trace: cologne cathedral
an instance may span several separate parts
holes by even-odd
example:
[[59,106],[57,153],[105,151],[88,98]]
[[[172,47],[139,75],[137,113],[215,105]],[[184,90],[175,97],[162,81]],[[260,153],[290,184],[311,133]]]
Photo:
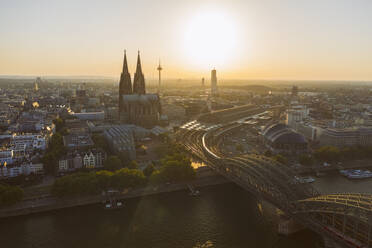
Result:
[[134,75],[133,84],[132,84],[127,62],[126,53],[124,55],[123,69],[121,74],[119,86],[119,118],[122,123],[138,125],[144,127],[152,127],[158,124],[161,113],[161,108],[160,99],[158,94],[146,94],[146,91],[144,75],[142,71],[140,56],[139,51],[138,53],[136,71]]

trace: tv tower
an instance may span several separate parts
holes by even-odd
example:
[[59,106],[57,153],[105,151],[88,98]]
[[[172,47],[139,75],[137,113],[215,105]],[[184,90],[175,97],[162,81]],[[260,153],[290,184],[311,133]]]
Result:
[[158,81],[159,79],[158,84],[158,94],[160,94],[161,90],[161,72],[163,68],[162,69],[160,61],[159,59],[159,64],[157,68],[159,75],[158,73],[159,78]]

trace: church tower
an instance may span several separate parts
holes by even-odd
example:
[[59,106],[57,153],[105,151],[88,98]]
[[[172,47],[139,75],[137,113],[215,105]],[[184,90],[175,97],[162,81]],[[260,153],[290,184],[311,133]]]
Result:
[[122,101],[123,101],[122,96],[125,95],[132,94],[132,90],[131,77],[129,73],[128,66],[127,62],[126,51],[124,51],[124,58],[123,67],[120,79],[119,88],[119,113],[123,110],[123,106]]
[[136,94],[146,94],[145,85],[145,81],[144,76],[142,72],[140,56],[140,54],[138,50],[137,64],[136,71],[134,75],[133,88],[133,93]]
[[123,67],[120,79],[119,88],[119,94],[121,95],[125,95],[132,94],[132,90],[131,77],[128,68],[126,53],[126,51],[124,51],[124,58]]

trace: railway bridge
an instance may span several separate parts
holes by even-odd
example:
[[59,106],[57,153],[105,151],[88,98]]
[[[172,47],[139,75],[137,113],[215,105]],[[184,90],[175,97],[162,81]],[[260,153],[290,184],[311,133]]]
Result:
[[189,128],[186,123],[176,134],[176,141],[191,153],[219,173],[250,192],[258,198],[269,202],[278,208],[287,216],[296,222],[318,233],[325,238],[332,241],[340,247],[372,247],[372,195],[360,194],[342,194],[322,195],[309,184],[301,182],[290,168],[267,157],[255,154],[232,156],[225,154],[221,148],[224,138],[242,126],[242,122],[230,122],[230,123],[215,125],[208,128]]

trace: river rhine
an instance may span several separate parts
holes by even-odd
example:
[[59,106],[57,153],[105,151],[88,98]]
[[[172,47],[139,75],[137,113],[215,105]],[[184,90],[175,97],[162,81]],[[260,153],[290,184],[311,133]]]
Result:
[[277,215],[273,208],[264,203],[260,204],[247,192],[232,183],[202,188],[200,197],[190,197],[187,191],[182,191],[157,195],[136,199],[127,200],[125,208],[118,210],[103,210],[101,205],[74,208],[26,216],[0,220],[0,247],[5,248],[117,248],[185,248],[203,247],[234,248],[296,248],[300,247],[307,248],[319,247],[320,239],[317,235],[309,231],[304,231],[288,237],[278,235],[276,224]]

